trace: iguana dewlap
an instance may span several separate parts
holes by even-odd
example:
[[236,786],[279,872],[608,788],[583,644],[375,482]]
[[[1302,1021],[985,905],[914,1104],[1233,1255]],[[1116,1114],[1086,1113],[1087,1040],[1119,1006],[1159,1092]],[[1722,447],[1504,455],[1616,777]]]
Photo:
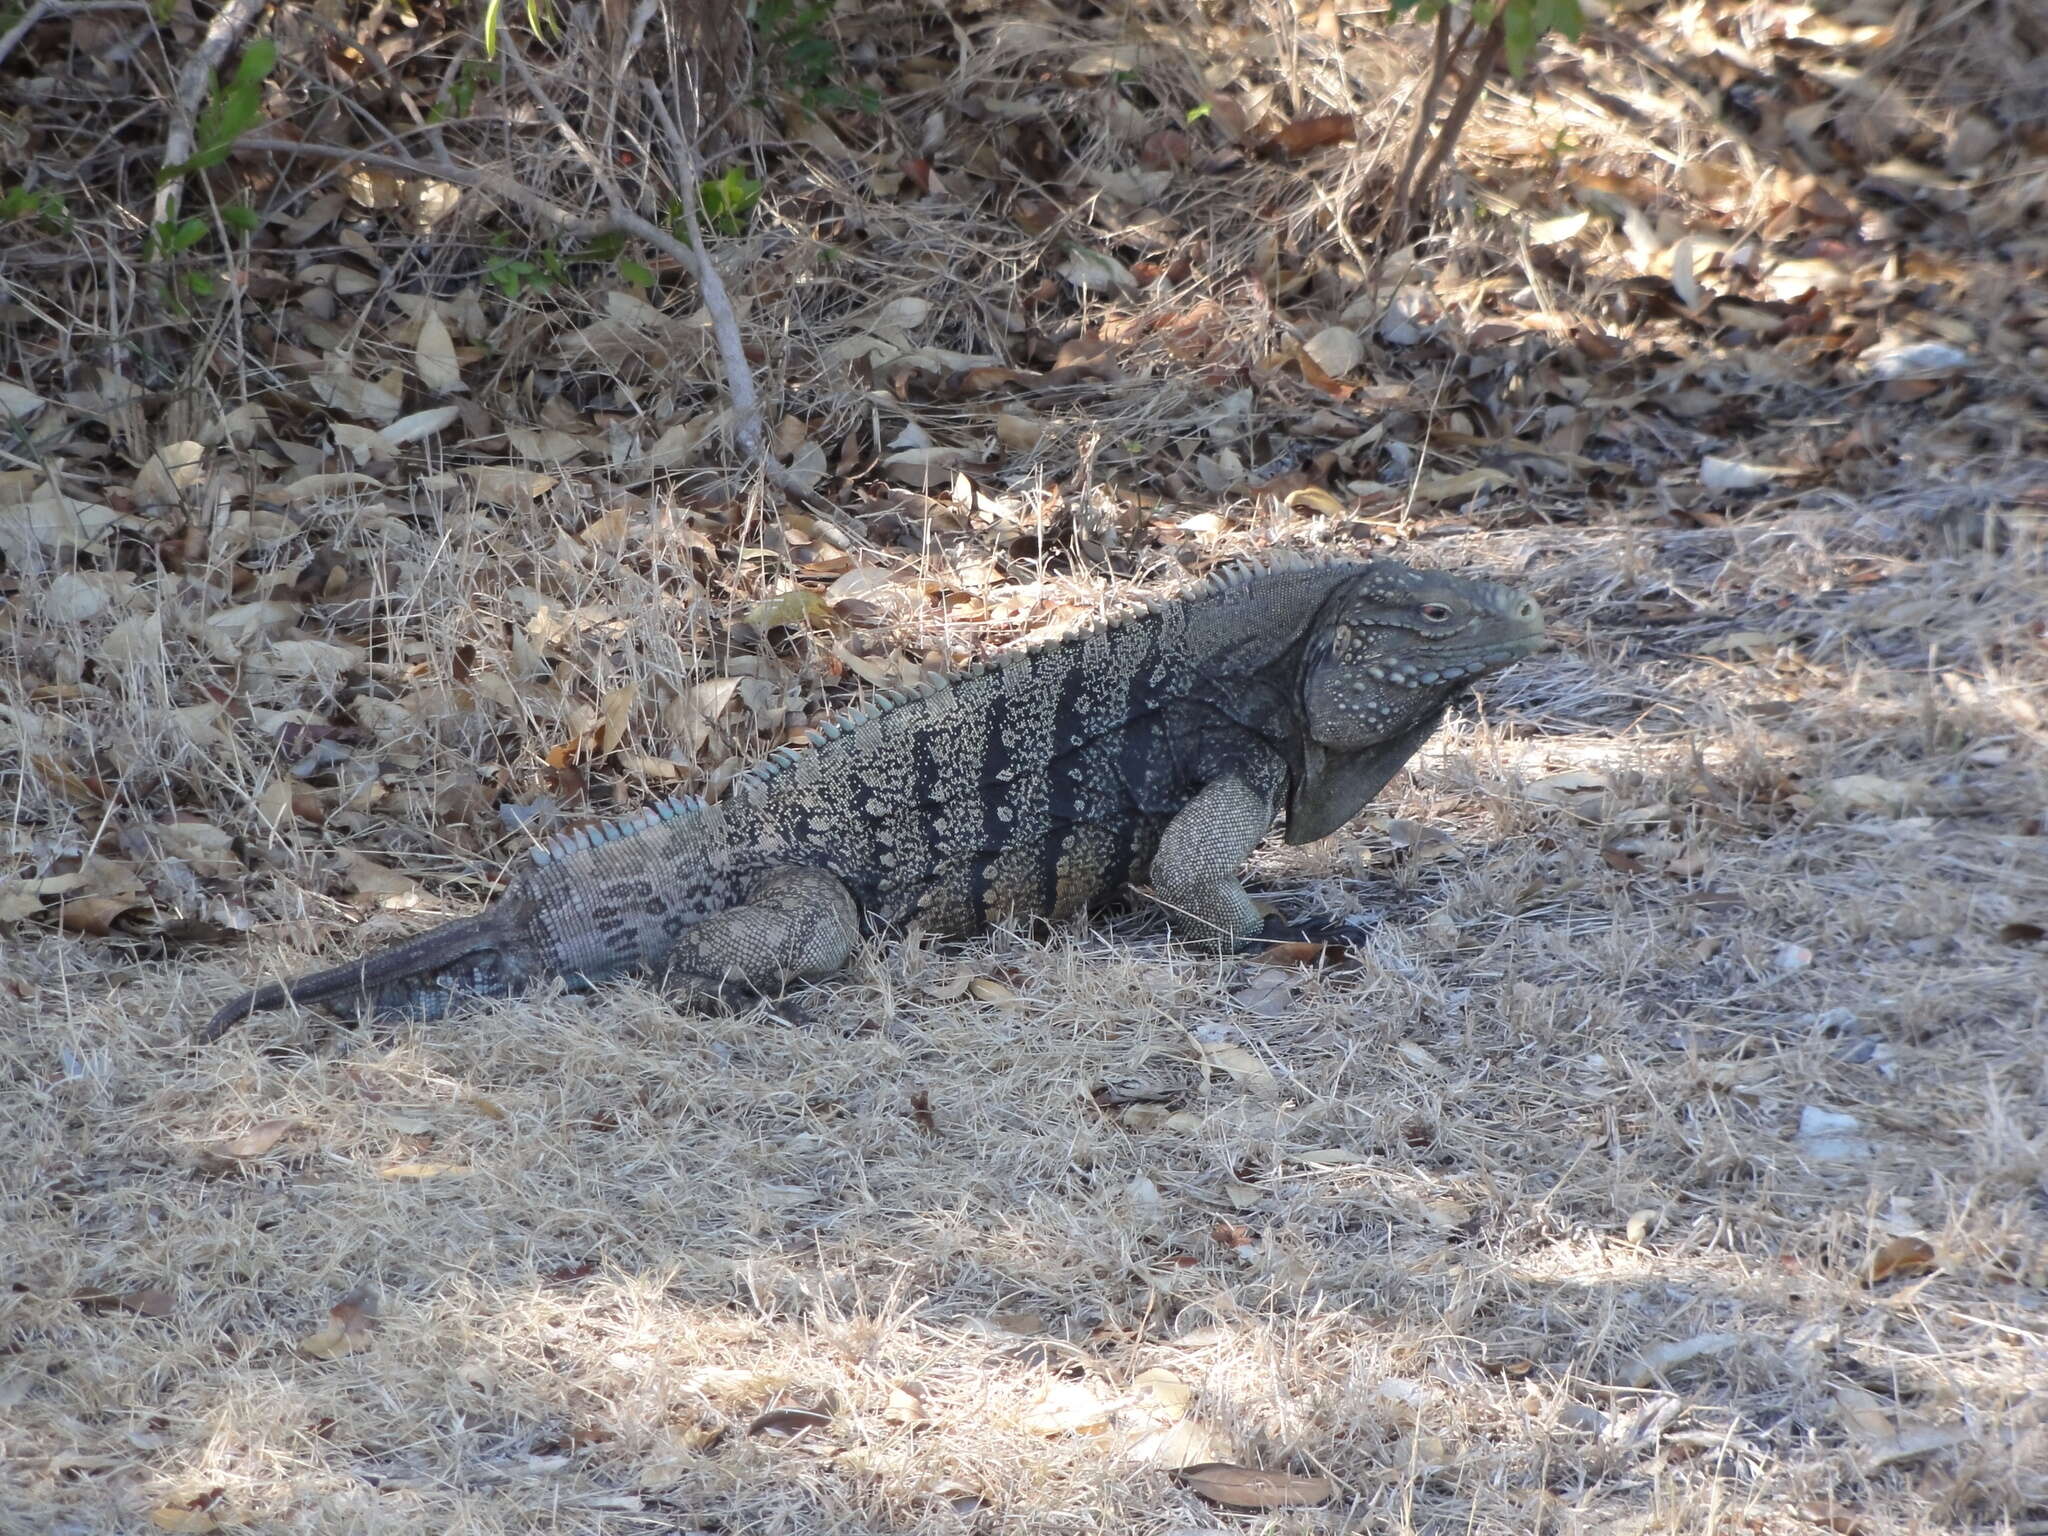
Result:
[[1324,838],[1357,814],[1433,732],[1450,703],[1476,680],[1542,647],[1542,618],[1535,601],[1499,584],[1379,561],[1321,564],[1285,557],[1233,570],[1119,621],[1002,657],[827,724],[740,777],[715,804],[680,796],[603,827],[567,834],[541,848],[488,910],[330,970],[261,988],[221,1008],[201,1036],[209,1040],[250,1013],[298,1002],[361,1018],[440,1018],[466,996],[509,996],[555,978],[578,990],[631,974],[763,991],[842,968],[865,932],[917,924],[963,935],[1016,915],[1064,916],[1146,883],[1180,930],[1224,943],[1257,936],[1262,923],[1238,872],[1278,819],[1292,844]]

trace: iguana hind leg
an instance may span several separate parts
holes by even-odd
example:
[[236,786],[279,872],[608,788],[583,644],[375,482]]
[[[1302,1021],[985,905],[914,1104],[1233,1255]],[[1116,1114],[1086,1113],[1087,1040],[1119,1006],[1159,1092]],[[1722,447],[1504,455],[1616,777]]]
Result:
[[1238,878],[1244,864],[1272,826],[1278,812],[1279,794],[1275,775],[1252,766],[1212,780],[1173,816],[1162,835],[1151,865],[1150,880],[1156,899],[1197,938],[1225,944],[1258,937],[1264,920]]
[[828,871],[807,866],[772,870],[752,882],[745,902],[709,915],[680,934],[664,965],[670,979],[720,986],[732,985],[754,992],[774,992],[790,980],[824,976],[844,967],[860,941],[858,906],[845,885]]

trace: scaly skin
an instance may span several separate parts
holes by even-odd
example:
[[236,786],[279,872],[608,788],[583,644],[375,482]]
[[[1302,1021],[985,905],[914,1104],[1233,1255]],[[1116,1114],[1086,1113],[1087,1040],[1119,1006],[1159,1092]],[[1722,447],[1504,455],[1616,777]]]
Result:
[[841,969],[865,933],[917,923],[944,934],[970,934],[1012,915],[1067,916],[1146,882],[1179,928],[1201,941],[1232,943],[1257,937],[1261,922],[1237,874],[1278,819],[1292,844],[1324,838],[1359,812],[1432,733],[1450,704],[1479,678],[1543,647],[1542,618],[1533,601],[1497,584],[1380,561],[1320,565],[1285,556],[1268,565],[1239,568],[1118,622],[1038,646],[896,697],[814,732],[803,750],[784,749],[736,782],[717,804],[678,798],[606,827],[568,835],[539,850],[491,909],[351,963],[255,991],[220,1009],[199,1037],[208,1041],[253,1011],[315,1003],[352,1018],[440,1018],[467,996],[511,996],[552,978],[580,990],[632,973],[703,988],[768,989]]

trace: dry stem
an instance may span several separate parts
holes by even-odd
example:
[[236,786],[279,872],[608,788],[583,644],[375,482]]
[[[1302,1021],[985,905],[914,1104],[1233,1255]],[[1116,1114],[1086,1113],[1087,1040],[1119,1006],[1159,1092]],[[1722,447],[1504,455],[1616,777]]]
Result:
[[[193,155],[195,121],[199,106],[219,65],[242,32],[262,9],[267,0],[228,0],[211,20],[202,40],[180,73],[174,98],[169,105],[170,124],[166,135],[162,169],[167,173]],[[172,177],[157,190],[152,217],[157,227],[178,216],[183,177]]]

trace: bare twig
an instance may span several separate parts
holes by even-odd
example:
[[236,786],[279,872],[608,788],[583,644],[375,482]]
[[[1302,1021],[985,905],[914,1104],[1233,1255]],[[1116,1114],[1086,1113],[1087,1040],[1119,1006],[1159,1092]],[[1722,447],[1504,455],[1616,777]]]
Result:
[[1469,74],[1437,133],[1432,149],[1417,178],[1416,188],[1432,187],[1488,82],[1505,45],[1504,14],[1495,18],[1482,38],[1478,54],[1471,66]]
[[150,9],[145,0],[69,0],[68,4],[55,0],[36,0],[16,23],[0,36],[0,64],[4,62],[29,31],[44,21],[85,14],[124,11],[144,11]]
[[765,446],[759,406],[732,302],[705,244],[696,206],[703,172],[692,142],[682,133],[655,83],[642,82],[649,108],[662,127],[676,161],[672,173],[678,186],[681,215],[689,237],[689,254],[712,326],[732,401],[735,438],[747,456],[766,463],[773,461]]
[[614,176],[546,92],[516,46],[507,40],[505,51],[533,99],[604,192],[614,227],[635,235],[695,275],[712,328],[731,411],[730,434],[735,445],[775,488],[801,504],[851,547],[870,547],[864,536],[776,460],[767,443],[756,392],[729,294],[706,248],[696,214],[697,181],[693,148],[679,131],[652,81],[645,84],[648,96],[678,158],[679,203],[690,240],[688,244],[635,210]]
[[[167,173],[192,157],[196,116],[211,79],[227,53],[268,0],[227,0],[210,22],[204,36],[180,74],[173,100],[169,103],[170,121],[161,168]],[[153,225],[160,225],[176,217],[180,206],[182,177],[172,177],[158,189],[153,210]]]
[[260,138],[238,138],[235,149],[329,160],[381,169],[406,179],[436,179],[499,195],[556,225],[566,234],[589,233],[607,221],[582,216],[536,193],[510,177],[494,172],[461,166],[445,161],[422,161],[365,149],[301,141]]
[[1450,12],[1447,6],[1435,17],[1430,72],[1423,90],[1414,107],[1414,117],[1408,141],[1388,206],[1388,218],[1396,228],[1406,224],[1411,179],[1428,143],[1428,130],[1435,116],[1437,98],[1448,69],[1453,50],[1450,39]]

